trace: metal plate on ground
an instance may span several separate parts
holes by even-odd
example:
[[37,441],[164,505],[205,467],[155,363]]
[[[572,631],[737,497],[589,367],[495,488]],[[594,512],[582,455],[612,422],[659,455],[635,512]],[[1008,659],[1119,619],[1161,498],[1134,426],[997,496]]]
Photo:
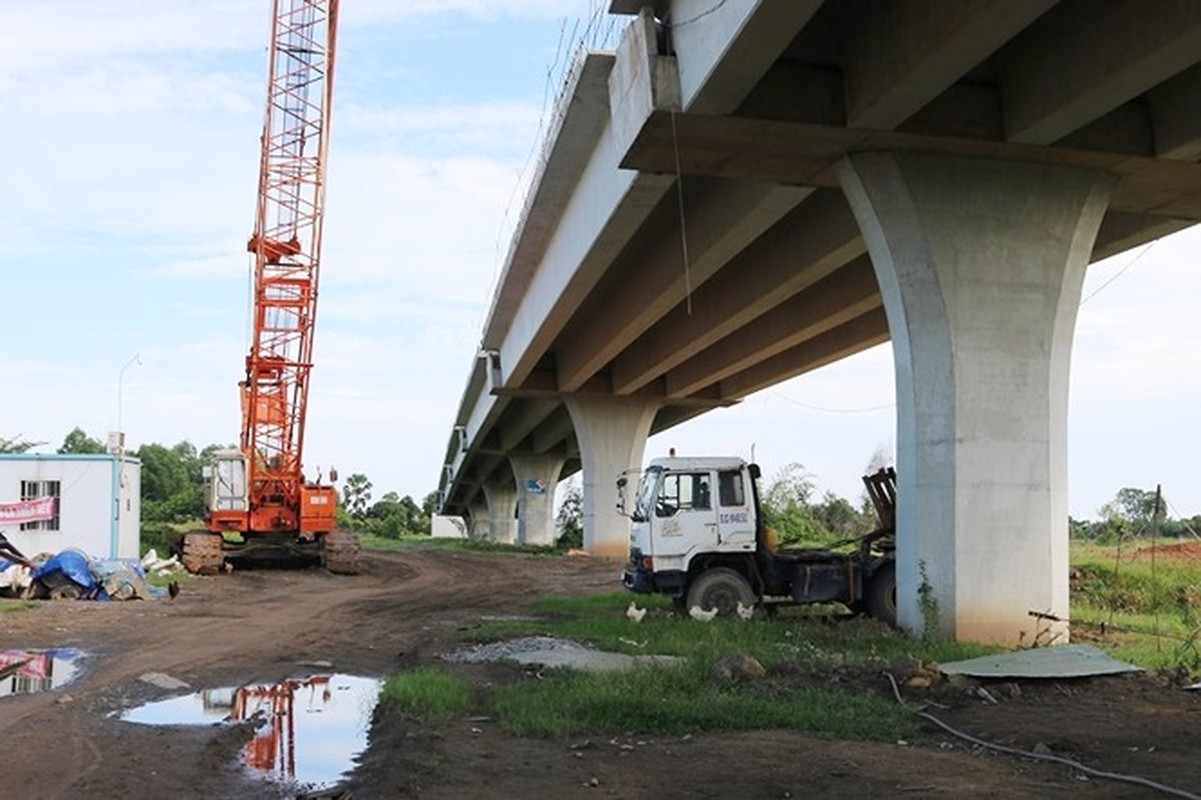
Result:
[[1071,678],[1118,674],[1143,671],[1140,667],[1114,659],[1098,648],[1088,645],[1062,645],[1051,647],[1030,649],[986,656],[939,665],[943,675],[961,675],[979,678]]

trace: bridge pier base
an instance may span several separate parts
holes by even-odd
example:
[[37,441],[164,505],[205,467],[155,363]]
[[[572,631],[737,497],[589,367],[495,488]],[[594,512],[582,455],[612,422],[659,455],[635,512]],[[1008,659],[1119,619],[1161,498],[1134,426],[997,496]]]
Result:
[[1052,628],[1027,612],[1050,612],[1066,620],[1068,612],[1067,408],[1071,346],[1085,269],[1107,204],[1110,182],[1102,173],[1075,168],[913,153],[868,152],[846,157],[837,172],[868,246],[884,300],[894,349],[897,399],[898,541],[898,621],[911,633],[1010,644],[1067,640],[1067,624]]
[[515,544],[517,540],[516,508],[517,504],[517,492],[513,487],[498,483],[484,483],[484,492],[487,499],[490,535],[489,540],[503,544]]
[[560,455],[514,454],[509,457],[517,485],[517,541],[521,544],[548,546],[555,544],[556,534],[554,511],[555,490],[565,459]]
[[621,558],[627,557],[629,549],[629,521],[617,513],[616,477],[623,471],[640,468],[645,446],[659,404],[637,398],[594,396],[571,396],[565,401],[574,425],[581,455],[583,480],[582,505],[584,549],[592,555]]

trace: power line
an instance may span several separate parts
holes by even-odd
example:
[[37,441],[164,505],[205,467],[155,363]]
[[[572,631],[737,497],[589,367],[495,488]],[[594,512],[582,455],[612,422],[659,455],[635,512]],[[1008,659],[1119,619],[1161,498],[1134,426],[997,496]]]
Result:
[[849,414],[873,412],[893,408],[895,407],[895,403],[887,404],[871,407],[848,409],[840,409],[824,407],[809,404],[788,397],[782,393],[773,390],[772,394],[792,404],[808,409],[820,412],[829,413],[844,413]]
[[1142,259],[1148,253],[1152,250],[1159,240],[1155,240],[1144,247],[1144,249],[1101,285],[1080,301],[1081,306],[1093,297],[1106,288]]

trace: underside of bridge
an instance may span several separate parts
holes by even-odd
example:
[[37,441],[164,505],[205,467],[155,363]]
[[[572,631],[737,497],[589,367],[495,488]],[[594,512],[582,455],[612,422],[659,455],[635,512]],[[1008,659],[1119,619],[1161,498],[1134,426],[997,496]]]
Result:
[[[615,53],[582,53],[568,79],[493,302],[450,441],[441,486],[444,511],[471,515],[477,530],[513,540],[546,543],[554,537],[548,496],[561,476],[584,469],[585,546],[596,554],[623,556],[628,530],[614,510],[616,474],[640,464],[647,435],[892,338],[897,361],[899,506],[898,597],[900,623],[916,633],[933,624],[946,636],[1013,642],[1034,633],[1028,610],[1067,615],[1066,413],[1072,333],[1086,264],[1201,221],[1201,2],[1101,0],[675,0],[653,3],[613,0],[610,10],[631,20]],[[941,610],[935,620],[920,612],[916,597],[925,583]]]

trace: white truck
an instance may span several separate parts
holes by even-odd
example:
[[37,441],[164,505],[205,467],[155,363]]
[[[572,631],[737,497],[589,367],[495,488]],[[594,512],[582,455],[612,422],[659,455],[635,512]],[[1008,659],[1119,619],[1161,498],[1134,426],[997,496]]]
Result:
[[623,571],[623,585],[634,592],[670,594],[679,609],[717,610],[721,615],[734,613],[739,603],[745,607],[782,602],[805,603],[842,603],[855,612],[864,612],[893,626],[896,622],[894,533],[895,523],[895,471],[889,467],[863,479],[880,521],[877,529],[854,541],[854,550],[779,548],[764,522],[757,484],[760,468],[737,457],[671,457],[654,459],[633,484],[634,473],[623,473],[618,479],[619,511],[631,519],[630,558]]

